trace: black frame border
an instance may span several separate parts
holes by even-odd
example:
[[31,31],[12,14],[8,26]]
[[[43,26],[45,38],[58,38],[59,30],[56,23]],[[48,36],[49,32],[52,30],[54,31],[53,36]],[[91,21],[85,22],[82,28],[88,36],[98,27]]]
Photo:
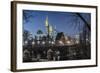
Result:
[[[98,65],[98,7],[96,6],[85,5],[81,5],[67,4],[52,3],[39,2],[35,2],[21,1],[11,1],[11,71],[16,72],[31,71],[47,70],[60,69],[68,69],[77,68],[92,67],[97,67]],[[59,67],[45,68],[31,69],[17,69],[17,60],[16,62],[17,56],[17,52],[16,54],[17,45],[16,47],[17,41],[17,26],[16,28],[17,24],[17,18],[16,20],[17,14],[17,12],[16,14],[17,10],[17,4],[29,4],[42,5],[57,6],[62,6],[75,7],[90,8],[95,8],[96,10],[96,64],[94,65],[90,65],[76,66],[63,67]]]

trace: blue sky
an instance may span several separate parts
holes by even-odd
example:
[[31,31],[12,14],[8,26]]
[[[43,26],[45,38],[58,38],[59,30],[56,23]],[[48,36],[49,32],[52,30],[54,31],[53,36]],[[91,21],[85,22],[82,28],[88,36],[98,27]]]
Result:
[[[45,32],[46,34],[45,22],[47,15],[48,17],[48,21],[50,25],[54,27],[56,26],[56,30],[60,32],[64,32],[66,34],[70,36],[73,36],[77,34],[81,31],[84,24],[84,22],[75,14],[77,13],[67,12],[62,12],[48,11],[42,11],[28,10],[23,10],[23,29],[26,30],[27,30],[33,34],[33,36],[37,34],[35,33],[39,30],[42,30],[44,34]],[[89,24],[91,21],[91,14],[89,13],[80,13],[85,19]]]

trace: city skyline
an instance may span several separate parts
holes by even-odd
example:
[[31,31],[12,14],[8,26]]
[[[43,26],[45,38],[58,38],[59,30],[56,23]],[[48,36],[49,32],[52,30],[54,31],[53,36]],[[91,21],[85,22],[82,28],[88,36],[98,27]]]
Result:
[[[75,12],[71,13],[73,12],[62,12],[48,11],[42,11],[28,10],[23,10],[23,28],[24,26],[23,30],[27,30],[32,33],[33,36],[35,36],[37,31],[40,30],[42,30],[44,34],[48,31],[46,31],[45,22],[47,17],[48,17],[48,21],[49,25],[53,27],[54,29],[56,26],[56,30],[59,32],[64,32],[64,34],[66,34],[70,36],[73,36],[79,34],[83,27],[85,23],[77,16]],[[83,18],[90,24],[91,20],[91,14],[89,13],[80,13]]]

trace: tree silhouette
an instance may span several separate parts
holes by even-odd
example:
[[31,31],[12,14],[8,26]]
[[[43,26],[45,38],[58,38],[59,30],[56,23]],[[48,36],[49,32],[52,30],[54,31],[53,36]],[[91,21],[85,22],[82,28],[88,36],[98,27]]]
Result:
[[28,23],[26,22],[32,22],[34,17],[37,15],[34,15],[32,11],[24,10],[23,11],[23,18],[24,22]]
[[23,36],[23,40],[24,42],[29,40],[30,34],[31,33],[27,30],[24,30]]
[[85,21],[85,17],[84,19],[80,13],[76,13],[83,21],[89,30],[91,30],[90,26],[86,20]]
[[31,32],[27,31],[29,30],[24,30],[23,35],[23,44],[31,45],[33,40],[33,36],[32,36]]

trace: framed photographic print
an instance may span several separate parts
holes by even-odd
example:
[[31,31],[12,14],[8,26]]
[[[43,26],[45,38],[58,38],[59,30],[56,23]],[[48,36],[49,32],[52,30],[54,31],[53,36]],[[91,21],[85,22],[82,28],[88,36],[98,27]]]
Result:
[[13,1],[11,3],[11,71],[15,71],[13,72],[20,71],[26,71],[43,70],[58,69],[71,68],[90,67],[96,67],[97,65],[97,6],[80,5],[64,4],[49,3],[35,2],[34,2]]

